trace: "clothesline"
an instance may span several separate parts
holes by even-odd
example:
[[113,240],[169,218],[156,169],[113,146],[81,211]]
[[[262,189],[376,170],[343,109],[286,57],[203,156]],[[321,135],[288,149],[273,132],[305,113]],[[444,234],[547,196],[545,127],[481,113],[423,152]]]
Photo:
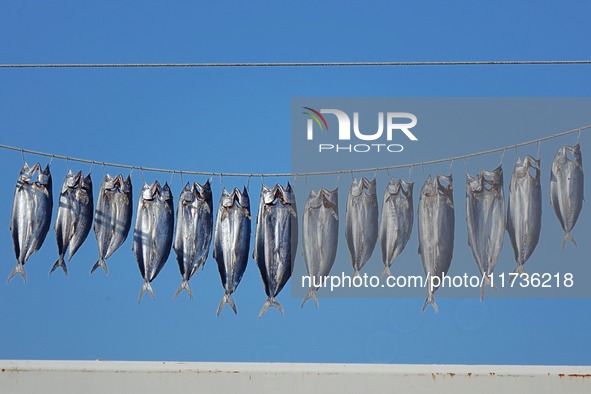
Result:
[[198,171],[158,168],[107,162],[73,157],[57,154],[38,151],[23,148],[0,144],[0,149],[12,150],[20,152],[24,155],[25,153],[57,159],[94,165],[100,165],[106,167],[113,167],[134,170],[185,175],[202,175],[214,177],[287,177],[334,175],[383,171],[406,168],[422,167],[435,164],[463,160],[471,158],[510,150],[529,145],[538,144],[542,142],[571,134],[578,133],[591,129],[591,124],[574,129],[556,133],[552,135],[528,141],[493,149],[451,157],[407,164],[367,168],[331,171],[288,173],[226,173],[207,171]]

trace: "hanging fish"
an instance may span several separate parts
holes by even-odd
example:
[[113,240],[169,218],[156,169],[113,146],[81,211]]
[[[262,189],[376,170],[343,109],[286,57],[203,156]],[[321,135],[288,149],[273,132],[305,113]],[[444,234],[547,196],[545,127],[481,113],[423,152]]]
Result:
[[94,219],[94,230],[98,248],[99,258],[92,268],[90,273],[93,273],[98,267],[102,267],[107,275],[108,269],[105,261],[123,244],[127,237],[131,226],[132,210],[132,183],[129,175],[125,180],[121,174],[113,177],[106,173],[100,188]]
[[182,281],[174,297],[178,296],[184,288],[192,298],[189,280],[198,269],[204,265],[208,255],[212,237],[213,228],[212,195],[209,180],[203,186],[196,182],[191,186],[188,182],[180,194],[176,217],[176,231],[173,245],[182,278]]
[[400,180],[397,182],[391,177],[384,194],[379,230],[379,234],[381,243],[382,259],[385,267],[382,276],[385,275],[391,276],[390,268],[394,260],[404,249],[411,235],[413,224],[413,189],[414,183],[410,183]]
[[239,284],[245,271],[248,261],[250,244],[251,230],[250,202],[246,187],[242,193],[236,188],[230,193],[224,188],[220,200],[215,227],[213,256],[216,261],[225,293],[221,300],[217,310],[218,317],[225,304],[229,304],[233,311],[238,313],[232,296]]
[[[562,249],[564,249],[567,240],[571,240],[576,247],[576,242],[571,232],[577,221],[581,210],[583,201],[584,179],[582,163],[582,157],[579,143],[574,146],[564,146],[558,149],[555,155],[552,165],[550,183],[550,202],[559,221],[565,233],[562,242]],[[573,156],[574,160],[569,159],[568,153]]]
[[[541,230],[541,218],[542,214],[541,195],[540,172],[540,160],[527,155],[523,162],[519,158],[514,168],[509,190],[507,221],[506,225],[514,252],[517,267],[514,272],[521,273],[525,273],[523,266],[533,252],[538,243]],[[534,172],[533,176],[531,173],[532,169]]]
[[25,162],[19,175],[14,196],[10,227],[12,235],[17,263],[8,278],[8,283],[18,272],[26,283],[26,274],[24,270],[24,265],[32,254],[40,249],[47,235],[50,225],[53,204],[52,191],[52,178],[48,164],[43,171],[37,162],[32,168]]
[[335,261],[337,249],[338,237],[338,187],[332,191],[323,188],[317,193],[312,191],[306,200],[303,217],[302,242],[302,251],[308,274],[311,281],[311,287],[304,299],[302,303],[302,308],[308,299],[312,299],[317,307],[319,305],[316,293],[323,280],[329,273]]
[[138,300],[140,302],[143,294],[146,290],[155,298],[152,288],[150,284],[156,277],[168,259],[171,250],[174,226],[173,209],[173,198],[167,182],[163,187],[156,181],[151,185],[144,184],[139,201],[134,233],[133,248],[138,265],[144,281]]
[[[443,274],[447,274],[452,260],[454,244],[454,230],[455,222],[453,197],[452,174],[448,176],[436,175],[434,179],[429,175],[422,188],[419,203],[418,216],[419,249],[428,285],[428,296],[422,308],[423,312],[429,303],[431,304],[437,313],[438,309],[433,296],[439,286],[433,286],[433,278],[437,276],[442,278]],[[442,179],[448,186],[441,184]]]
[[351,257],[352,263],[354,270],[354,276],[359,276],[359,272],[370,258],[373,252],[378,236],[378,206],[376,192],[376,178],[370,181],[363,177],[359,182],[355,179],[352,184],[348,194],[345,222],[345,236]]
[[89,173],[85,178],[81,170],[74,175],[70,169],[63,183],[59,199],[59,204],[55,226],[59,257],[51,269],[50,274],[60,266],[67,276],[67,269],[64,257],[68,250],[68,260],[70,260],[88,236],[91,228],[93,217],[93,202],[92,181]]
[[271,189],[264,185],[262,187],[257,221],[255,246],[253,256],[259,268],[266,292],[268,298],[260,311],[259,318],[263,316],[267,309],[272,306],[276,308],[283,314],[283,310],[281,306],[275,299],[292,274],[293,265],[296,254],[298,238],[297,215],[295,196],[289,181],[285,190],[279,183]]
[[500,254],[503,244],[506,221],[503,186],[503,168],[499,165],[494,171],[483,170],[474,176],[467,174],[466,179],[466,212],[468,243],[472,251],[475,260],[483,279],[481,289],[481,301],[483,298],[486,287],[491,286],[490,275],[492,275]]

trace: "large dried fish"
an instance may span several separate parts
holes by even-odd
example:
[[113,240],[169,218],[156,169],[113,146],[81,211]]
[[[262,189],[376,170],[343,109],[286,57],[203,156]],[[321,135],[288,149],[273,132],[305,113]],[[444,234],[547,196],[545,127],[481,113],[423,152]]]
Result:
[[172,244],[174,223],[173,212],[173,198],[168,183],[161,187],[157,180],[151,185],[144,184],[139,201],[134,232],[133,247],[137,262],[144,281],[138,300],[140,302],[143,294],[146,290],[155,298],[152,288],[150,284],[156,277],[165,264],[169,256]]
[[132,185],[130,175],[125,180],[121,174],[114,177],[106,174],[101,185],[98,197],[94,220],[94,230],[98,248],[99,258],[92,268],[91,273],[95,271],[98,267],[102,267],[107,275],[108,269],[105,261],[123,244],[127,237],[131,226],[132,212]]
[[329,273],[335,261],[338,241],[338,187],[332,191],[322,188],[316,193],[312,191],[306,200],[303,217],[302,240],[302,251],[311,286],[302,303],[304,305],[308,299],[312,299],[318,308],[319,303],[315,293],[323,283],[324,279]]
[[256,237],[253,255],[260,271],[266,293],[268,297],[259,314],[259,319],[271,305],[276,308],[283,314],[283,310],[281,306],[275,299],[291,276],[294,261],[296,254],[298,238],[297,215],[295,196],[289,181],[285,190],[279,183],[271,189],[264,185],[262,186],[260,203],[257,218]]
[[502,249],[506,222],[506,216],[503,187],[503,174],[502,167],[498,166],[494,171],[483,170],[474,176],[467,174],[466,179],[466,212],[468,243],[472,251],[476,263],[483,278],[481,288],[481,299],[483,299],[486,287],[491,285],[490,275],[492,275]]
[[[422,308],[423,312],[430,303],[437,313],[438,309],[433,296],[439,286],[434,286],[433,277],[443,278],[443,275],[448,273],[453,254],[454,242],[454,230],[455,222],[453,196],[452,176],[436,175],[434,179],[429,175],[422,188],[419,203],[418,216],[419,249],[428,285],[428,296]],[[441,181],[445,182],[447,185],[442,184]]]
[[352,184],[348,194],[345,222],[345,236],[350,254],[355,276],[358,276],[360,271],[372,255],[378,236],[378,208],[376,192],[376,182],[375,178],[370,181],[364,177],[358,182],[356,178]]
[[223,287],[225,292],[219,304],[217,311],[218,317],[227,302],[236,314],[238,313],[232,295],[236,290],[242,278],[248,263],[251,233],[251,223],[249,195],[245,187],[242,193],[236,188],[230,193],[225,188],[221,194],[215,227],[213,256],[217,263]]
[[43,171],[37,162],[32,168],[25,162],[18,177],[14,196],[10,227],[12,235],[17,263],[8,278],[9,282],[18,272],[26,283],[26,274],[24,270],[24,265],[32,254],[40,249],[47,235],[50,225],[53,204],[52,193],[52,180],[49,165]]
[[173,247],[175,251],[182,279],[181,283],[174,297],[178,296],[184,288],[192,298],[189,281],[195,272],[204,265],[208,255],[212,237],[213,229],[212,195],[209,180],[203,186],[195,181],[192,186],[187,182],[180,196],[177,208],[176,229]]
[[385,190],[380,223],[379,232],[384,270],[382,275],[391,275],[390,268],[395,258],[400,255],[404,249],[411,236],[413,224],[413,189],[414,183],[409,183],[402,180],[396,182],[392,177]]
[[518,265],[514,272],[525,273],[523,266],[535,249],[539,240],[541,229],[541,218],[542,214],[541,195],[540,172],[540,160],[527,155],[523,162],[519,158],[514,168],[509,190],[507,221],[506,225],[514,252],[515,260]]
[[93,202],[92,181],[89,173],[85,178],[81,170],[75,174],[69,171],[63,183],[59,199],[59,204],[55,226],[59,257],[51,269],[50,274],[60,266],[67,276],[67,269],[64,258],[68,250],[68,260],[70,260],[88,236],[91,228],[93,217]]
[[[563,251],[567,240],[571,240],[576,246],[576,242],[571,232],[577,221],[582,208],[582,204],[584,199],[584,179],[582,163],[582,157],[579,143],[574,146],[564,146],[558,149],[555,155],[552,165],[550,183],[550,202],[557,217],[565,233],[562,242]],[[573,156],[573,159],[569,158],[569,154]]]

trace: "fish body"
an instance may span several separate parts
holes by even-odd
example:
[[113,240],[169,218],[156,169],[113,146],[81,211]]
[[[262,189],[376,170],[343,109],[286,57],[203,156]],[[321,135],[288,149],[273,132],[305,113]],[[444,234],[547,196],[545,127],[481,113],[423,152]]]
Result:
[[523,266],[535,249],[538,243],[541,230],[541,218],[542,214],[541,195],[540,172],[540,160],[527,155],[523,162],[519,158],[514,168],[509,190],[509,194],[506,226],[514,252],[514,255],[517,266],[515,272],[520,273],[525,273]]
[[332,191],[322,188],[317,193],[311,192],[306,201],[304,209],[302,231],[302,251],[307,270],[312,286],[302,302],[302,307],[308,299],[312,299],[318,308],[318,303],[316,292],[324,279],[329,273],[335,261],[338,241],[338,187]]
[[391,275],[390,268],[394,260],[404,249],[411,236],[413,225],[413,189],[414,183],[410,183],[400,180],[396,182],[392,177],[385,190],[381,214],[381,219],[379,227],[379,236],[381,245],[382,259],[385,267],[382,275]]
[[220,198],[219,206],[215,224],[213,256],[217,263],[224,290],[224,294],[218,307],[217,313],[218,317],[225,304],[229,304],[233,311],[237,313],[236,306],[232,297],[240,282],[247,266],[250,248],[251,228],[250,201],[246,188],[241,192],[235,187],[231,193],[224,189]]
[[95,271],[98,267],[102,267],[107,275],[108,271],[106,260],[123,244],[127,237],[131,226],[132,213],[133,209],[132,196],[132,185],[130,175],[125,180],[121,174],[114,177],[106,174],[100,187],[94,217],[94,230],[98,248],[99,258],[92,268],[91,273]]
[[279,183],[271,189],[264,185],[262,186],[260,203],[257,218],[255,246],[253,256],[259,268],[267,297],[259,315],[259,319],[270,306],[276,307],[283,315],[283,310],[281,306],[275,299],[289,279],[291,275],[296,254],[298,238],[297,215],[295,196],[289,181],[285,190]]
[[15,254],[17,262],[8,279],[9,282],[18,272],[26,283],[26,274],[24,270],[24,265],[32,254],[40,249],[47,235],[50,225],[53,205],[52,188],[52,180],[49,165],[43,171],[38,162],[31,168],[26,162],[22,168],[18,178],[14,195],[10,227],[14,245]]
[[177,207],[175,236],[173,244],[182,278],[181,284],[178,288],[175,299],[184,288],[191,298],[192,294],[189,285],[189,281],[194,273],[205,264],[208,255],[212,238],[213,228],[212,195],[209,180],[203,186],[196,182],[191,186],[188,182],[181,193]]
[[376,191],[376,179],[369,181],[364,177],[358,182],[356,178],[352,184],[348,194],[345,222],[345,236],[350,254],[355,276],[359,276],[359,272],[367,262],[373,253],[378,236],[378,207]]
[[60,266],[67,276],[67,268],[65,262],[65,256],[68,251],[68,260],[70,260],[87,237],[91,229],[94,211],[93,200],[92,181],[89,173],[85,178],[81,170],[75,174],[69,171],[63,183],[59,199],[59,205],[55,225],[56,237],[58,248],[59,258],[50,270],[50,274]]
[[[455,217],[453,198],[452,176],[437,175],[433,178],[429,175],[422,188],[419,202],[418,215],[419,252],[421,257],[428,284],[428,296],[423,307],[423,312],[428,304],[432,304],[435,311],[439,311],[433,296],[438,287],[433,285],[433,278],[437,276],[442,278],[443,274],[448,274],[453,254]],[[440,182],[444,181],[445,185]]]
[[[576,241],[571,232],[577,221],[582,208],[584,197],[584,177],[582,163],[582,157],[579,143],[574,146],[564,146],[558,149],[553,160],[551,171],[550,186],[550,203],[564,231],[562,246],[563,251],[567,240],[569,240],[576,245]],[[574,160],[569,158],[569,154],[573,156]]]
[[491,285],[490,276],[492,275],[502,249],[506,224],[506,216],[503,187],[503,174],[502,167],[498,166],[494,171],[482,170],[476,175],[467,174],[466,181],[466,212],[468,243],[472,251],[475,260],[483,279],[481,289],[481,300],[484,295],[485,287]]
[[162,188],[157,180],[151,185],[144,184],[139,200],[133,238],[133,250],[144,281],[138,300],[140,302],[143,294],[146,290],[155,298],[153,291],[150,284],[156,277],[165,264],[169,256],[172,245],[174,222],[173,197],[167,182]]

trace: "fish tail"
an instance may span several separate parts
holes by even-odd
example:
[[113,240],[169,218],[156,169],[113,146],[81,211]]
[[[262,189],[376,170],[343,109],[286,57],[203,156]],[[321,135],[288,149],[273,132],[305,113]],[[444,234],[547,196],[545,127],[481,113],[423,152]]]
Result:
[[570,232],[571,231],[567,231],[564,235],[562,241],[562,251],[564,251],[567,239],[568,240],[570,240],[576,247],[577,245],[577,243],[575,239]]
[[237,314],[237,311],[236,306],[233,299],[229,293],[225,293],[220,302],[215,316],[219,316],[225,305],[226,304],[227,304],[231,307],[235,314]]
[[304,298],[302,303],[301,306],[302,307],[304,306],[308,299],[312,299],[317,308],[319,307],[319,303],[316,294],[316,290],[313,288],[311,288]]
[[484,296],[485,291],[487,287],[491,287],[491,285],[489,277],[486,275],[483,276],[483,281],[481,285],[480,299],[482,303],[483,302]]
[[268,298],[264,304],[260,312],[258,317],[259,319],[262,317],[269,307],[274,307],[280,311],[283,316],[284,312],[282,307],[279,302],[278,302],[273,298]]
[[91,275],[97,268],[102,267],[104,271],[106,276],[108,276],[108,268],[104,259],[103,258],[99,258],[99,259],[93,266],[90,272]]
[[68,275],[67,267],[63,256],[60,256],[56,262],[51,269],[49,273],[50,275],[59,267],[61,267],[63,270],[66,276]]
[[429,294],[424,303],[421,313],[423,313],[426,309],[429,304],[431,304],[435,312],[438,313],[438,307],[433,296],[433,294]]
[[519,274],[526,273],[525,268],[524,270],[523,264],[518,263],[518,264],[513,273],[517,273]]
[[7,280],[7,283],[9,283],[14,276],[18,273],[20,274],[26,284],[27,277],[26,279],[26,274],[24,270],[24,265],[20,263],[17,263],[17,264],[13,270],[12,271]]
[[152,288],[149,282],[147,281],[145,281],[141,289],[138,300],[138,304],[139,304],[142,298],[144,292],[147,290],[155,301],[155,296]]
[[174,301],[182,291],[183,289],[187,291],[188,294],[190,299],[192,299],[192,292],[190,288],[188,280],[184,279],[183,279],[173,298]]
[[380,276],[380,278],[384,277],[385,276],[389,277],[393,275],[392,274],[389,266],[385,266],[385,267]]

